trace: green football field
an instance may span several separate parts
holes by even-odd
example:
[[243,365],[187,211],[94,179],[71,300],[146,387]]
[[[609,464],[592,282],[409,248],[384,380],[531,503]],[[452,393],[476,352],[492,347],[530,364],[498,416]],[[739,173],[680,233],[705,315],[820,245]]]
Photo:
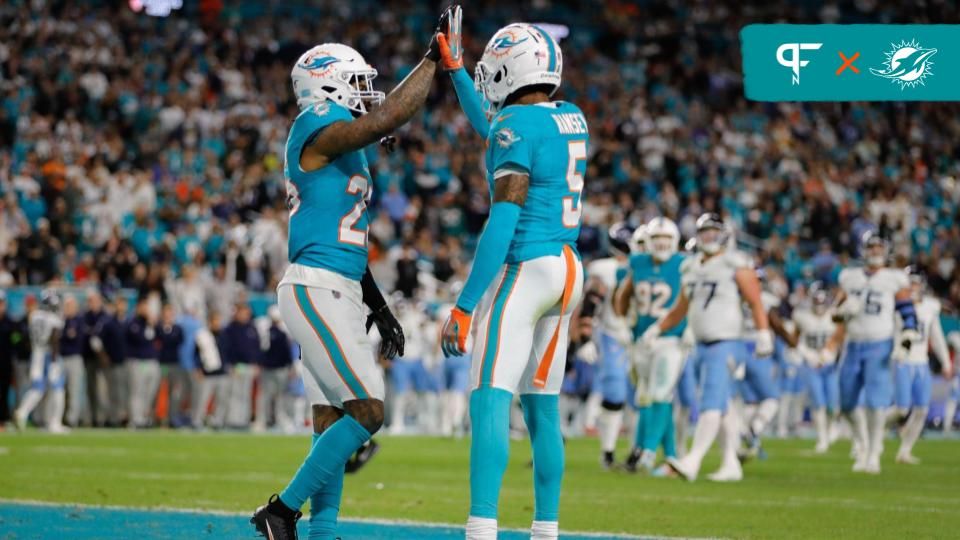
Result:
[[[740,484],[694,483],[601,471],[597,463],[597,442],[591,438],[568,442],[560,527],[565,530],[628,533],[638,535],[749,538],[930,538],[960,536],[960,441],[922,440],[914,452],[925,461],[914,467],[892,464],[896,441],[889,441],[882,476],[853,475],[849,470],[848,443],[840,443],[825,457],[810,454],[811,441],[769,441],[769,461],[750,463]],[[119,506],[184,508],[199,510],[249,511],[284,486],[306,452],[309,437],[155,432],[79,431],[67,436],[53,436],[34,431],[24,434],[0,433],[0,499],[25,500]],[[369,466],[347,480],[343,504],[344,517],[396,519],[461,524],[468,507],[468,441],[418,437],[378,437],[383,449]],[[502,527],[528,528],[532,510],[532,483],[527,442],[514,442],[500,505]],[[704,473],[715,469],[718,457],[713,453],[705,464]]]

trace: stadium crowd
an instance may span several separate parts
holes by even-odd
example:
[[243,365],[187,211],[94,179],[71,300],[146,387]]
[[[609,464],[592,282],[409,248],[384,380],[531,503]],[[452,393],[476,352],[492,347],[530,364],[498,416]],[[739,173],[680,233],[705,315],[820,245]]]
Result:
[[[288,371],[293,354],[252,323],[246,294],[272,291],[286,264],[286,212],[282,156],[288,127],[298,111],[288,84],[293,60],[318,41],[341,41],[357,47],[381,72],[376,85],[389,90],[417,62],[417,47],[440,7],[413,2],[358,0],[307,5],[292,1],[204,3],[160,19],[133,12],[124,3],[6,2],[0,7],[0,288],[35,285],[91,289],[82,308],[68,299],[89,334],[106,331],[89,318],[102,308],[106,319],[123,325],[124,352],[113,353],[101,335],[106,362],[82,349],[88,372],[103,372],[103,388],[91,388],[94,422],[145,424],[142,405],[129,400],[168,372],[170,389],[182,389],[195,374],[204,392],[224,400],[252,391],[256,364],[261,392],[273,361]],[[704,211],[720,211],[761,264],[784,276],[790,289],[816,279],[831,284],[852,256],[862,232],[875,229],[891,241],[900,263],[920,266],[948,311],[960,305],[960,110],[949,104],[830,104],[754,103],[744,100],[738,65],[738,29],[752,21],[835,22],[923,20],[923,7],[868,1],[842,5],[771,2],[741,13],[732,3],[601,2],[536,1],[530,7],[504,1],[485,2],[483,13],[471,13],[464,33],[468,65],[480,55],[486,36],[509,20],[550,21],[560,36],[576,20],[577,31],[563,39],[565,84],[560,96],[582,106],[593,128],[580,250],[586,259],[607,254],[606,230],[617,221],[643,222],[661,213],[675,219],[685,237],[693,236],[695,218]],[[481,158],[483,145],[460,112],[449,81],[439,77],[425,110],[398,133],[397,152],[369,149],[376,184],[371,207],[371,267],[383,287],[411,300],[432,303],[465,275],[471,249],[488,213],[489,199]],[[206,370],[191,345],[166,341],[175,321],[193,333],[203,326],[222,338],[229,383],[210,382],[223,374]],[[209,419],[214,426],[247,425],[252,415],[246,398]],[[204,423],[197,393],[182,423]],[[141,375],[120,375],[120,367],[132,359],[144,362]],[[936,20],[956,18],[956,7],[942,6]],[[8,364],[19,349],[3,347],[0,360]],[[129,308],[122,290],[134,290],[139,300]],[[139,351],[143,340],[156,344]]]

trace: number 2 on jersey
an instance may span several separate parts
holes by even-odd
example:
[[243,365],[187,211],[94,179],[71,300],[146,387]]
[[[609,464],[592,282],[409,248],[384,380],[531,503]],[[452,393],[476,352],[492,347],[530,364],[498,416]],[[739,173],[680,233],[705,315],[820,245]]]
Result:
[[568,188],[575,195],[564,197],[562,201],[563,207],[562,222],[564,227],[573,228],[579,225],[582,214],[581,194],[584,187],[584,176],[576,169],[579,162],[585,162],[587,157],[587,150],[586,141],[582,140],[568,141],[568,164],[566,177]]
[[349,244],[362,246],[366,245],[367,228],[360,229],[354,228],[357,223],[361,219],[366,208],[366,201],[368,186],[368,182],[367,178],[361,175],[354,175],[349,180],[346,192],[352,195],[359,195],[358,200],[349,213],[343,216],[339,222],[338,241]]

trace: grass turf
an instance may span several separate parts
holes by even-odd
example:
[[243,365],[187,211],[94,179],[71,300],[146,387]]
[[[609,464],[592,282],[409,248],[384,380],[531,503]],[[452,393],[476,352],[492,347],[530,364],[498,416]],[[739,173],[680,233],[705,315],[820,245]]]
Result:
[[[853,475],[849,470],[848,444],[840,443],[824,456],[812,456],[810,441],[768,441],[769,461],[747,464],[743,483],[717,485],[704,480],[694,483],[599,471],[597,441],[585,439],[569,441],[560,521],[564,530],[596,531],[650,535],[751,538],[928,538],[954,536],[960,528],[960,513],[956,509],[960,487],[960,441],[921,440],[915,453],[925,462],[915,467],[892,464],[894,441],[889,441],[882,476]],[[53,436],[34,431],[23,434],[0,433],[0,498],[56,502],[237,511],[249,511],[285,485],[305,454],[310,438],[237,434],[199,434],[164,431],[149,432],[79,431],[67,436]],[[462,523],[468,508],[468,441],[421,437],[381,438],[382,450],[366,469],[346,480],[343,516]],[[526,465],[530,455],[527,442],[514,442],[500,503],[501,526],[526,528],[532,515],[532,476]],[[702,471],[714,470],[719,460],[712,453]]]

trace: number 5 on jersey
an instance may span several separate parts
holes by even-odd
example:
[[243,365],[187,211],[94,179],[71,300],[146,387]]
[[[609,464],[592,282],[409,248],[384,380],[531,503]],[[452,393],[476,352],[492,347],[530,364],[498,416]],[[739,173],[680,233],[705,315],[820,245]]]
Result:
[[566,178],[569,191],[574,194],[563,198],[563,207],[562,222],[564,227],[573,228],[579,225],[582,214],[581,198],[584,185],[584,174],[578,171],[578,166],[580,162],[586,163],[587,153],[586,141],[582,140],[568,141],[568,165]]

